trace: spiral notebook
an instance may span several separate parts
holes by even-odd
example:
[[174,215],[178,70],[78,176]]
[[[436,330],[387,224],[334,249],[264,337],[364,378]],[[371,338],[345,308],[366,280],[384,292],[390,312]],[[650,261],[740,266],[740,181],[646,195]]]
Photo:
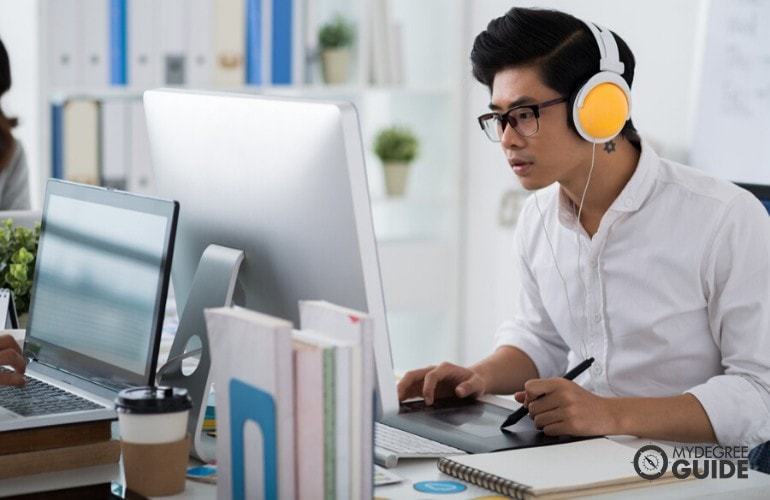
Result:
[[497,452],[447,457],[438,460],[438,469],[454,477],[516,499],[548,499],[569,498],[582,495],[597,494],[644,486],[663,484],[675,479],[670,473],[654,481],[643,479],[636,473],[633,463],[636,449],[606,438],[592,439],[549,446],[510,450]]

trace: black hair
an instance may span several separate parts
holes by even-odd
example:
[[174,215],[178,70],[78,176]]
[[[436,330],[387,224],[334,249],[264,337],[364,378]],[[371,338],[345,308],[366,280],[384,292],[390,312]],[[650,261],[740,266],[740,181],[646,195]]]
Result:
[[[473,76],[492,91],[495,75],[503,70],[519,67],[531,67],[537,71],[543,83],[563,96],[573,98],[576,91],[593,75],[599,71],[600,52],[594,36],[584,22],[566,13],[554,10],[522,8],[513,7],[504,16],[491,20],[486,29],[475,38],[471,54]],[[622,76],[630,88],[633,81],[635,61],[632,51],[621,37],[613,33],[624,68]],[[627,138],[638,143],[638,134],[630,118],[620,132]],[[568,124],[577,133],[571,117]]]
[[[15,141],[10,129],[17,126],[18,122],[17,118],[7,117],[0,106],[0,170],[4,169],[9,163],[15,148]],[[8,54],[2,40],[0,40],[0,99],[10,89],[12,81],[11,79],[10,64]]]

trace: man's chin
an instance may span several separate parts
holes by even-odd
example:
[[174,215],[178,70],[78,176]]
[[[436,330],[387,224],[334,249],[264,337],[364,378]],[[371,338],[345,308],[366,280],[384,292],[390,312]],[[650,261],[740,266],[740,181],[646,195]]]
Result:
[[521,186],[524,190],[532,192],[544,188],[552,184],[555,181],[547,181],[528,178],[524,178],[520,177],[519,180]]

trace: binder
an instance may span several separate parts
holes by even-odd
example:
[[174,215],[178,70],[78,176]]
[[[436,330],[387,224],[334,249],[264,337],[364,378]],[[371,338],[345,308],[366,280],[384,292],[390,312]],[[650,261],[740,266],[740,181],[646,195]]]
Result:
[[188,25],[187,19],[188,15],[184,0],[165,0],[154,3],[158,11],[156,16],[160,21],[156,27],[159,29],[158,37],[160,44],[159,60],[161,69],[161,76],[163,83],[171,85],[184,85],[187,81],[187,38],[197,35],[187,31]]
[[72,99],[65,101],[63,108],[63,164],[62,175],[63,179],[75,182],[96,185],[100,184],[99,169],[99,101],[88,99]]
[[293,46],[295,42],[294,29],[294,0],[274,0],[272,5],[271,50],[271,80],[273,84],[294,84],[294,66],[293,59],[294,51]]
[[100,132],[101,146],[100,170],[102,185],[125,191],[127,183],[128,162],[130,143],[129,129],[130,125],[129,117],[130,105],[126,99],[117,98],[104,100],[101,105],[101,128]]
[[51,177],[58,179],[63,179],[63,166],[64,162],[63,143],[63,102],[52,102],[50,106],[51,130]]
[[127,82],[127,36],[126,32],[127,26],[126,0],[109,0],[109,57],[110,83],[113,85],[125,85]]
[[79,64],[78,33],[78,15],[79,9],[78,0],[56,0],[47,4],[47,22],[49,65],[51,69],[51,83],[58,87],[71,87],[79,84],[78,68]]
[[212,356],[212,372],[217,393],[217,495],[219,499],[242,498],[257,498],[272,499],[295,498],[295,441],[294,430],[293,371],[290,322],[243,308],[220,307],[204,310],[208,339]]
[[245,53],[246,5],[243,0],[214,0],[214,47],[215,51],[214,74],[214,83],[218,85],[241,85],[246,82],[245,63]]
[[78,31],[81,37],[80,55],[80,84],[93,87],[102,87],[110,84],[110,37],[109,33],[110,19],[109,0],[79,0],[78,19]]
[[151,160],[148,135],[142,100],[130,101],[130,142],[129,161],[127,179],[127,190],[135,193],[151,195],[156,194],[156,185]]
[[260,85],[263,81],[263,23],[262,0],[246,0],[246,83],[253,85]]
[[189,34],[187,42],[188,57],[187,66],[187,84],[193,86],[209,86],[213,81],[214,38],[213,5],[212,0],[189,0],[188,23],[187,29]]
[[128,69],[128,83],[133,86],[145,86],[154,85],[160,82],[160,72],[157,47],[158,45],[156,23],[160,20],[154,14],[153,0],[127,0]]

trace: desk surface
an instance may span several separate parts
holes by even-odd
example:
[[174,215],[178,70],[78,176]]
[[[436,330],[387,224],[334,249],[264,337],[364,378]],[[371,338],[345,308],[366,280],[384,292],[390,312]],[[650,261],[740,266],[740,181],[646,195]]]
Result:
[[[664,498],[671,499],[700,498],[715,498],[766,499],[770,490],[770,475],[751,470],[747,479],[696,479],[633,489],[592,497],[606,499],[624,499]],[[444,498],[448,500],[465,500],[494,495],[488,490],[468,484],[466,490],[450,494],[426,493],[415,490],[415,484],[425,481],[458,481],[438,471],[435,459],[400,460],[400,464],[392,471],[405,479],[399,483],[377,487],[374,496],[379,499],[400,500],[430,498]],[[119,464],[102,466],[0,480],[0,496],[20,494],[43,489],[74,487],[80,485],[122,480]],[[185,491],[181,494],[161,498],[169,500],[185,499],[198,500],[211,500],[216,498],[216,486],[187,480]]]

